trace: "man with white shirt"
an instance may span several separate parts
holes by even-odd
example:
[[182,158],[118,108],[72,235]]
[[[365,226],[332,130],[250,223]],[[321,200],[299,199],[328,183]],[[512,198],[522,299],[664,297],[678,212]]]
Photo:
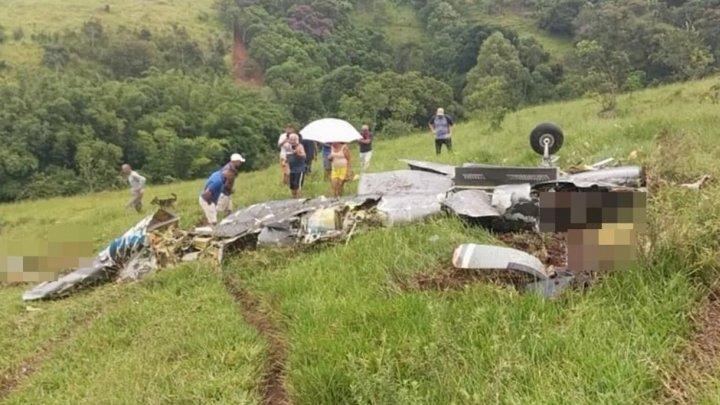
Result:
[[122,174],[128,181],[131,188],[132,197],[125,207],[128,208],[133,208],[139,213],[142,211],[142,200],[144,193],[144,188],[146,181],[146,179],[131,168],[130,164],[124,164],[121,169]]

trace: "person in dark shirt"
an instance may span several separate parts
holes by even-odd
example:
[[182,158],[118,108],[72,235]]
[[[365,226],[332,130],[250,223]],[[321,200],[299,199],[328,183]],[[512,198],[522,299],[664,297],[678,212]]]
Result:
[[358,141],[359,143],[359,148],[361,164],[362,169],[365,170],[368,168],[372,157],[372,149],[373,135],[370,131],[368,125],[363,125],[360,132],[362,139]]
[[436,154],[440,156],[442,145],[445,145],[448,152],[452,152],[452,129],[454,125],[452,118],[446,115],[443,108],[438,108],[436,114],[430,120],[428,124],[435,137],[435,142]]
[[300,142],[305,152],[306,156],[306,173],[310,174],[312,170],[312,163],[316,160],[317,154],[317,146],[316,142],[309,140],[303,139],[300,135]]
[[304,147],[300,142],[298,134],[291,134],[288,138],[288,142],[286,145],[285,158],[289,168],[289,185],[291,192],[292,198],[299,198],[301,194],[301,190],[304,182],[304,177],[306,170],[306,153]]
[[322,147],[323,164],[324,172],[324,180],[330,180],[332,167],[331,166],[330,156],[331,152],[331,144],[323,144]]

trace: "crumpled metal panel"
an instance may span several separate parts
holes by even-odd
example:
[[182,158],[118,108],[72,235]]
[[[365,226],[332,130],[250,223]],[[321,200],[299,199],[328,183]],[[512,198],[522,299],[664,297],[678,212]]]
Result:
[[383,197],[377,207],[378,211],[385,215],[385,225],[392,225],[417,221],[427,217],[441,213],[442,208],[440,203],[442,200],[439,195],[429,194],[407,194],[403,195],[387,195]]
[[453,254],[453,264],[456,268],[465,269],[472,269],[505,270],[520,272],[531,281],[548,279],[544,265],[535,257],[527,253],[512,248],[489,245],[467,244],[462,244],[456,248]]
[[442,202],[442,205],[458,215],[473,218],[499,217],[500,213],[491,205],[491,196],[486,192],[482,190],[464,190],[452,193]]
[[[148,249],[145,236],[148,232],[177,222],[180,218],[164,210],[160,209],[152,215],[144,218],[118,238],[114,239],[106,248],[97,255],[91,267],[81,268],[61,277],[57,281],[41,283],[23,294],[23,300],[28,301],[43,299],[58,298],[68,294],[74,290],[109,281],[115,277],[121,269]],[[137,272],[138,278],[146,272]],[[133,274],[132,269],[128,271],[128,275]]]
[[99,261],[95,261],[91,267],[81,268],[61,277],[55,281],[42,283],[30,290],[25,292],[22,297],[24,301],[29,301],[63,297],[68,295],[74,290],[102,283],[111,279],[117,273],[117,269]]
[[517,204],[531,201],[531,185],[526,183],[527,184],[500,185],[494,188],[491,200],[491,204],[500,214],[504,214],[508,209]]
[[431,162],[402,159],[399,160],[403,162],[407,163],[411,170],[416,170],[425,171],[437,174],[453,177],[455,176],[455,166]]
[[564,291],[571,287],[575,278],[573,274],[569,272],[564,271],[562,272],[557,272],[555,277],[550,278],[530,283],[525,286],[525,291],[538,294],[548,298],[554,298],[560,295]]
[[618,186],[638,188],[644,186],[645,181],[642,167],[638,166],[621,166],[592,171],[582,172],[564,177],[563,180],[569,180],[575,183],[584,184],[600,184],[598,185],[608,184]]
[[377,194],[385,196],[389,195],[412,194],[445,194],[452,186],[452,179],[446,176],[424,171],[412,170],[400,170],[397,171],[363,174],[360,179],[358,189],[358,195]]

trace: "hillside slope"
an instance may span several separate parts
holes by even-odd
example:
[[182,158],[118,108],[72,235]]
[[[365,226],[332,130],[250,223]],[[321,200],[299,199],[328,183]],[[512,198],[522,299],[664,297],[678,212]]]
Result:
[[[212,7],[214,0],[110,0],[103,1],[77,0],[50,1],[46,0],[0,0],[0,25],[4,27],[7,38],[6,42],[0,45],[0,59],[5,59],[14,64],[39,64],[42,55],[40,47],[30,39],[34,36],[43,33],[61,32],[65,30],[78,30],[87,21],[97,18],[106,28],[113,29],[123,26],[129,28],[151,28],[156,31],[168,30],[175,24],[183,26],[197,40],[202,41],[212,33],[217,33],[222,30],[215,17]],[[22,31],[22,38],[18,39],[13,38],[15,32]]]
[[[527,145],[527,132],[540,121],[556,121],[568,134],[560,163],[566,165],[614,156],[624,163],[642,163],[649,169],[652,197],[648,213],[652,248],[638,266],[604,280],[588,293],[573,292],[554,302],[517,294],[504,287],[476,283],[458,291],[420,291],[402,287],[445,266],[457,243],[492,241],[492,235],[446,218],[354,236],[349,244],[295,253],[285,250],[263,250],[238,257],[220,270],[204,263],[165,270],[136,285],[105,286],[61,301],[24,305],[19,298],[24,286],[7,286],[0,290],[0,395],[12,403],[43,403],[102,402],[109,397],[118,403],[155,402],[195,402],[256,403],[265,397],[264,358],[281,359],[286,390],[296,403],[490,403],[652,403],[660,400],[684,349],[692,348],[693,315],[710,281],[717,277],[718,221],[720,189],[715,183],[700,193],[672,186],[707,173],[719,178],[716,106],[703,101],[713,79],[636,93],[621,98],[616,119],[598,119],[596,102],[584,100],[527,109],[509,116],[503,130],[492,132],[481,121],[460,125],[455,132],[456,154],[439,158],[444,163],[478,162],[535,165],[538,158]],[[98,249],[139,219],[122,208],[128,192],[108,192],[76,197],[0,205],[0,240],[32,241],[54,230],[75,227]],[[397,158],[435,159],[430,134],[424,133],[393,140],[378,139],[372,171],[404,168]],[[275,167],[238,178],[237,206],[288,196]],[[147,197],[177,193],[183,228],[193,225],[200,217],[196,201],[202,181],[148,188]],[[257,299],[255,310],[277,326],[284,349],[281,357],[245,311],[248,307],[234,288]],[[316,173],[307,182],[306,195],[326,194],[327,186]],[[686,393],[692,397],[704,391],[698,380],[684,381]],[[704,379],[718,381],[720,374],[712,367],[699,370]]]

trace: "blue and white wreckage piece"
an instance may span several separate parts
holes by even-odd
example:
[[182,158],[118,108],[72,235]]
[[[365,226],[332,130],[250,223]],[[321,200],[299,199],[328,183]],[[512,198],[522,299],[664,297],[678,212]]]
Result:
[[[321,198],[281,200],[255,204],[239,210],[227,217],[213,229],[197,228],[186,233],[176,228],[180,217],[163,209],[143,219],[99,253],[91,267],[76,269],[52,282],[45,282],[24,293],[23,297],[26,301],[64,297],[79,289],[116,280],[138,280],[155,269],[179,262],[210,258],[221,264],[226,257],[257,246],[307,244],[330,240],[349,239],[355,233],[371,227],[388,226],[419,221],[438,215],[455,215],[470,224],[484,227],[496,233],[513,232],[539,233],[539,192],[580,192],[591,191],[610,192],[622,190],[645,192],[645,176],[641,166],[607,167],[614,159],[608,159],[595,165],[581,167],[579,173],[565,174],[552,164],[558,159],[554,156],[563,144],[563,133],[555,124],[540,124],[530,135],[531,148],[543,157],[540,167],[513,167],[474,163],[467,163],[459,167],[423,161],[403,160],[410,169],[364,174],[360,177],[357,195],[338,199]],[[463,244],[453,253],[453,264],[459,269],[513,273],[514,279],[523,281],[516,287],[552,298],[572,284],[574,276],[572,269],[549,267],[528,253],[500,246]]]

